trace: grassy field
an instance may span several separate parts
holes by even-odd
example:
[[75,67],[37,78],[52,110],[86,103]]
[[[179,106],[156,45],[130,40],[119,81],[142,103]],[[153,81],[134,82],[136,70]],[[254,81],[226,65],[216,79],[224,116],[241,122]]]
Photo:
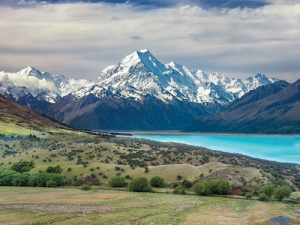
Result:
[[[13,163],[23,160],[34,160],[35,166],[29,173],[36,173],[40,171],[45,171],[47,167],[60,165],[63,170],[62,174],[66,177],[70,184],[74,184],[75,180],[84,179],[92,174],[98,179],[101,184],[107,184],[109,179],[114,175],[128,176],[132,178],[143,176],[149,179],[154,176],[161,176],[169,185],[183,181],[178,179],[178,175],[193,182],[210,180],[221,178],[229,180],[233,188],[243,188],[244,192],[257,190],[265,184],[279,181],[281,180],[273,176],[277,174],[264,172],[256,162],[247,161],[247,159],[242,158],[243,162],[246,162],[248,166],[223,162],[237,158],[230,155],[222,155],[217,152],[201,148],[170,143],[164,144],[156,142],[145,142],[130,138],[112,138],[89,135],[84,133],[67,131],[66,133],[53,133],[49,132],[39,133],[38,138],[12,139],[0,140],[0,170],[9,169]],[[286,185],[293,186],[290,180],[286,179],[275,185]],[[293,173],[299,173],[299,167],[297,170],[293,169]]]
[[267,224],[266,221],[277,216],[284,216],[294,220],[289,224],[297,224],[300,220],[300,205],[291,205],[273,202],[271,203],[260,202],[253,200],[239,200],[215,197],[204,197],[189,195],[159,194],[155,193],[136,193],[123,191],[103,190],[96,188],[87,191],[79,190],[79,188],[40,188],[0,187],[0,218],[1,224],[108,224],[187,224]]

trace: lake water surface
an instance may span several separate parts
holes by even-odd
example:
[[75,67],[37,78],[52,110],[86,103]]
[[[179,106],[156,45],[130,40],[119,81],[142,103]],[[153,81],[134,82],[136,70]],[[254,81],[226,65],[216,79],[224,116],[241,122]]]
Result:
[[238,153],[258,158],[282,162],[296,163],[300,164],[300,136],[288,135],[245,135],[223,134],[214,134],[192,133],[159,132],[149,133],[133,133],[133,136],[137,138],[142,138],[164,142],[174,142],[206,147],[210,149],[233,153]]

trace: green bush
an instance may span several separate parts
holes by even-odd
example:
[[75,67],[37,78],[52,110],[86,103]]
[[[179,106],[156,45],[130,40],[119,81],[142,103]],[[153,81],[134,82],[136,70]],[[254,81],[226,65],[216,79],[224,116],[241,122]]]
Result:
[[173,191],[174,195],[175,194],[183,195],[186,194],[186,188],[182,186],[177,186]]
[[46,173],[55,173],[60,174],[63,170],[60,166],[59,164],[58,166],[54,167],[50,166],[46,169]]
[[183,178],[181,175],[177,175],[177,179],[180,180]]
[[245,197],[249,199],[253,197],[253,194],[249,192],[248,191],[245,195]]
[[188,179],[184,179],[182,182],[182,186],[184,186],[186,188],[191,188],[193,184],[191,183],[193,182],[186,180]]
[[264,186],[260,189],[259,194],[266,194],[269,198],[272,197],[273,194],[275,190],[276,189],[274,185],[271,185],[269,184]]
[[21,173],[17,174],[16,174],[12,181],[12,185],[15,186],[29,186],[29,181],[31,176],[29,173],[25,173],[19,174]]
[[54,180],[49,180],[46,184],[47,187],[57,187],[57,182],[53,181]]
[[0,173],[0,184],[3,186],[11,186],[13,185],[13,181],[18,174],[21,174],[13,170],[5,170],[1,172]]
[[209,185],[211,184],[208,182],[200,182],[202,183],[197,183],[194,188],[194,190],[196,193],[196,194],[204,196],[207,196],[211,194],[210,187]]
[[27,172],[31,170],[33,167],[34,169],[34,161],[32,160],[30,161],[20,161],[16,163],[13,163],[11,167],[11,170],[13,170],[20,173]]
[[115,176],[111,178],[110,177],[109,184],[111,187],[124,187],[126,182],[125,178],[121,176]]
[[47,174],[43,172],[41,173],[37,173],[32,175],[29,180],[29,186],[34,187],[36,186],[41,187],[45,187],[48,180],[47,175]]
[[88,184],[84,184],[79,188],[82,190],[90,190],[91,188],[92,187]]
[[211,190],[213,194],[218,194],[222,195],[225,194],[229,194],[231,190],[231,188],[230,183],[226,180],[222,179],[218,179],[213,181],[212,180],[211,189],[213,190]]
[[63,176],[59,174],[51,173],[49,174],[47,174],[47,180],[52,180],[56,182],[57,184],[57,186],[61,186],[65,184],[65,180]]
[[262,193],[261,195],[260,193],[258,200],[261,201],[269,201],[270,199],[270,197],[264,193]]
[[283,187],[277,187],[274,192],[274,196],[277,201],[282,201],[283,198],[289,198],[291,195],[292,191],[289,187],[285,186],[281,186]]
[[31,187],[37,186],[42,187],[46,187],[47,182],[50,180],[52,180],[56,182],[57,184],[57,186],[61,186],[65,184],[65,180],[64,177],[59,174],[52,173],[48,173],[42,172],[41,173],[37,173],[32,175],[29,180],[29,186],[33,186]]
[[194,191],[199,195],[203,195],[205,196],[215,194],[223,195],[225,194],[229,194],[231,189],[230,183],[226,180],[222,179],[219,179],[215,180],[207,182],[201,182],[196,184],[194,188]]
[[138,177],[140,178],[136,178],[132,180],[129,184],[129,189],[130,191],[139,192],[152,192],[153,190],[153,189],[148,180],[146,179],[148,178],[142,177]]
[[151,186],[159,188],[162,188],[166,186],[164,179],[158,176],[155,176],[151,178],[150,181]]

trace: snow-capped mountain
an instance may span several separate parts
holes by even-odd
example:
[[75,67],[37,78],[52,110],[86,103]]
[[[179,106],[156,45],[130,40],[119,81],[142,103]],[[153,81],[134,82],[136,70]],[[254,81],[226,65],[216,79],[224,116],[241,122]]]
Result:
[[277,79],[269,79],[265,75],[259,74],[254,77],[243,79],[230,79],[222,74],[216,73],[207,74],[199,70],[195,71],[191,71],[184,66],[173,62],[167,64],[163,64],[158,60],[146,49],[145,50],[137,51],[127,56],[117,65],[110,66],[104,69],[100,74],[94,85],[88,87],[84,86],[79,89],[60,99],[52,106],[48,108],[47,114],[60,121],[68,124],[77,128],[94,129],[110,129],[135,130],[182,129],[187,126],[197,117],[203,115],[211,115],[219,112],[236,99],[242,96],[249,91],[266,84],[274,83]]
[[16,73],[10,73],[0,72],[0,93],[21,104],[38,111],[43,112],[45,107],[55,103],[57,100],[73,91],[78,89],[83,86],[88,87],[94,84],[92,81],[81,79],[66,78],[65,76],[61,75],[52,75],[47,72],[41,72],[33,67],[28,67]]
[[195,71],[191,71],[185,66],[172,62],[168,64],[163,64],[156,59],[147,49],[134,52],[134,53],[125,57],[118,65],[108,67],[102,71],[96,82],[100,87],[112,87],[121,92],[122,96],[126,98],[132,97],[137,99],[141,95],[152,95],[166,102],[175,98],[181,101],[185,101],[203,104],[216,102],[222,105],[226,105],[231,102],[252,90],[262,85],[273,83],[278,80],[276,78],[270,79],[261,74],[245,79],[230,79],[222,74],[216,73],[207,74],[199,70]]
[[103,70],[95,81],[67,78],[62,75],[52,75],[47,72],[42,72],[32,67],[28,67],[16,73],[10,73],[0,72],[0,93],[23,105],[44,113],[53,118],[78,128],[89,129],[141,129],[182,129],[190,124],[196,117],[215,114],[221,111],[232,102],[257,87],[276,82],[276,78],[270,79],[261,74],[245,79],[231,79],[222,74],[215,72],[208,74],[200,70],[192,71],[182,65],[172,62],[168,64],[163,64],[146,49],[137,51],[125,57],[119,64],[107,67]]

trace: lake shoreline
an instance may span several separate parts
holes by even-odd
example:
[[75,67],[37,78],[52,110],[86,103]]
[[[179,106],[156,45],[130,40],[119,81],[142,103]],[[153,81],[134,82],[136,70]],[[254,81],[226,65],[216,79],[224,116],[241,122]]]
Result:
[[300,158],[300,135],[270,135],[228,134],[220,133],[216,134],[206,133],[188,133],[171,131],[173,132],[131,132],[133,138],[145,139],[163,142],[172,142],[185,144],[194,146],[203,147],[210,149],[224,152],[240,154],[261,159],[286,163],[294,163],[299,164]]

